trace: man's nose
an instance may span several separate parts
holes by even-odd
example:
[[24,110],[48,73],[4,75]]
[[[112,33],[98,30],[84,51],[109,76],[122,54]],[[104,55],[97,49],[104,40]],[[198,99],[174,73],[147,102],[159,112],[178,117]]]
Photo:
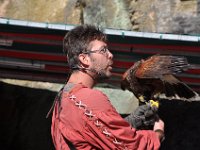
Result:
[[113,59],[113,55],[109,50],[108,52],[108,57],[109,59]]

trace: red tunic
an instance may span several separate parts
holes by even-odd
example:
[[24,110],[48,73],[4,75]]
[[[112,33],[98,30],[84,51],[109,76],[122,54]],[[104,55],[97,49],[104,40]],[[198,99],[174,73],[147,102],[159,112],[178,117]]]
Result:
[[63,92],[62,97],[61,103],[56,102],[54,109],[52,120],[52,125],[51,129],[53,141],[55,146],[57,150],[68,150],[69,148],[67,144],[65,139],[70,140],[77,149],[86,150],[96,149],[111,150],[117,149],[142,150],[155,150],[159,149],[160,145],[159,140],[154,131],[148,130],[143,130],[137,131],[133,128],[119,115],[115,109],[111,104],[106,95],[101,92],[97,90],[88,88],[83,86],[84,85],[78,84],[73,89],[68,92]]

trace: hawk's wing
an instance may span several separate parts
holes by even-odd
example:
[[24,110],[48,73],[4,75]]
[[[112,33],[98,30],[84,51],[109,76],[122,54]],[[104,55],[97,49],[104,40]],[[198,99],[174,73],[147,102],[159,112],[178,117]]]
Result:
[[140,66],[138,67],[136,73],[135,71],[135,76],[138,78],[157,78],[162,79],[164,75],[171,74],[175,74],[183,71],[188,69],[190,65],[188,63],[186,58],[184,57],[173,56],[167,55],[155,55],[145,60],[142,60]]
[[196,96],[196,93],[189,87],[173,75],[186,70],[190,67],[185,57],[172,56],[168,55],[154,55],[154,56],[138,62],[133,66],[128,69],[124,74],[123,76],[123,80],[121,83],[122,89],[128,89],[133,92],[136,96],[141,95],[145,96],[145,93],[147,93],[148,97],[152,98],[155,96],[154,95],[163,93],[166,97],[184,98],[184,99],[188,100],[188,99]]

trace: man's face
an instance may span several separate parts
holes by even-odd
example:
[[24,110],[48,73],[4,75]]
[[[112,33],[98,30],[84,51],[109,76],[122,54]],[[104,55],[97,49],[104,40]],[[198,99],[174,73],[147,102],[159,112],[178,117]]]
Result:
[[91,42],[90,45],[91,48],[89,49],[92,51],[89,56],[90,58],[90,64],[89,69],[94,70],[98,73],[97,74],[95,77],[98,79],[107,78],[111,76],[111,73],[113,61],[112,62],[113,57],[112,53],[108,50],[107,45],[107,44],[102,41],[95,40]]

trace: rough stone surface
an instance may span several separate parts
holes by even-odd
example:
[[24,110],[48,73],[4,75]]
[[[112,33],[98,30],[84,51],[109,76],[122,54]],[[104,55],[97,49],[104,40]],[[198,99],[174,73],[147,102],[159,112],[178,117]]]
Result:
[[57,1],[50,0],[46,1],[42,0],[0,0],[0,16],[3,17],[26,20],[45,22],[58,23],[74,24],[74,25],[86,23],[89,24],[93,24],[105,28],[110,28],[130,30],[148,32],[171,33],[184,34],[200,34],[199,24],[199,20],[200,4],[199,0],[91,0],[55,0]]
[[84,10],[83,9],[84,17],[83,19],[85,23],[91,24],[92,23],[98,26],[111,28],[124,29],[130,30],[131,28],[131,23],[129,18],[129,14],[127,10],[126,4],[123,2],[125,1],[117,0],[110,1],[106,0],[100,0],[102,1],[97,0],[89,1],[91,0],[86,0],[85,3],[86,4]]

